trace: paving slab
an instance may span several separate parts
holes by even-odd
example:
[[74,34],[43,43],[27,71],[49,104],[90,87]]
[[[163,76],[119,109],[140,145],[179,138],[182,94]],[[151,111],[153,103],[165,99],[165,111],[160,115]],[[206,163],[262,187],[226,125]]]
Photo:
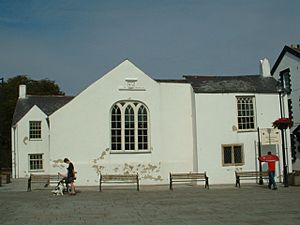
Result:
[[270,190],[263,186],[254,184],[244,185],[240,188],[235,188],[234,185],[212,186],[209,190],[199,186],[182,185],[174,187],[173,191],[168,190],[168,186],[142,186],[139,193],[133,188],[121,187],[107,187],[100,193],[97,187],[78,187],[79,194],[72,196],[68,195],[60,196],[53,196],[50,189],[42,189],[26,192],[26,180],[13,180],[12,184],[6,184],[0,187],[0,225],[39,225],[44,224],[51,225],[70,224],[75,225],[80,224],[105,225],[203,225],[256,225],[260,224],[269,225],[300,225],[300,187],[293,186],[286,188],[280,185],[277,191]]

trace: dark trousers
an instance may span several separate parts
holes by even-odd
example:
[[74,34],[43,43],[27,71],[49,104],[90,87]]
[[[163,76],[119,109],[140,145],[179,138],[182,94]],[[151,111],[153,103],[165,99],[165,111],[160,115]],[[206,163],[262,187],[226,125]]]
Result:
[[275,176],[275,171],[268,171],[269,179],[269,185],[268,185],[270,189],[272,186],[273,184],[273,188],[278,188],[276,187]]

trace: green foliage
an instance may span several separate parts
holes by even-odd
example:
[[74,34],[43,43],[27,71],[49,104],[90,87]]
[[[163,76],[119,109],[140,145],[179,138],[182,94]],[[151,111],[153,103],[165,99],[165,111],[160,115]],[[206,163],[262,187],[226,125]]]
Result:
[[20,75],[9,79],[0,84],[0,142],[0,167],[4,168],[11,167],[11,125],[13,116],[19,93],[19,85],[24,84],[27,86],[27,95],[64,95],[64,92],[61,91],[58,85],[54,82],[46,79],[37,81],[31,79],[24,75]]

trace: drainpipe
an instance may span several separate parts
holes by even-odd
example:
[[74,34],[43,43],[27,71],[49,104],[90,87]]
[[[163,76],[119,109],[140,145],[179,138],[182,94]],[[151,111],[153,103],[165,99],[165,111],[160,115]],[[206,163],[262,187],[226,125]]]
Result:
[[16,126],[13,126],[13,139],[12,154],[12,171],[15,179],[16,178],[17,178],[16,162]]
[[[260,132],[259,127],[257,128],[258,138],[258,156],[261,157],[261,147]],[[262,164],[260,160],[259,162],[259,171],[261,174],[262,170]],[[261,175],[259,179],[259,184],[263,185],[261,184],[263,184],[263,179]]]

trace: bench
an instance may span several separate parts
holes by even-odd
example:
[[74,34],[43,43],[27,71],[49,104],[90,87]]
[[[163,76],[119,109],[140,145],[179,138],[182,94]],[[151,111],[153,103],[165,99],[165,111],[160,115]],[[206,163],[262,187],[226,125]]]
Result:
[[269,178],[268,173],[267,171],[261,171],[263,172],[255,171],[245,171],[241,172],[235,171],[236,183],[236,188],[238,185],[240,189],[240,180],[254,180],[263,179],[267,179]]
[[32,184],[37,183],[39,184],[43,184],[44,186],[45,187],[53,185],[56,185],[63,177],[57,174],[31,174],[28,180],[28,186],[27,191],[31,191],[32,187]]
[[9,173],[2,172],[0,175],[0,185],[1,187],[4,182],[7,183],[5,184],[11,183],[11,174]]
[[209,185],[208,178],[206,174],[206,172],[202,173],[195,172],[191,172],[189,173],[170,173],[170,190],[173,190],[173,183],[178,182],[185,182],[200,181],[204,181],[205,183],[205,188],[208,188],[209,190]]
[[137,187],[137,191],[139,191],[139,179],[138,174],[133,175],[135,174],[129,175],[131,174],[125,175],[108,174],[104,175],[100,174],[100,178],[99,189],[100,193],[102,190],[102,184],[105,183],[136,183]]
[[2,170],[0,172],[0,186],[2,186],[2,184],[4,181],[5,179],[6,184],[11,183],[11,171],[5,170],[6,171]]
[[291,174],[290,172],[288,177],[289,185],[295,186],[299,186],[300,184],[300,170],[293,170]]

